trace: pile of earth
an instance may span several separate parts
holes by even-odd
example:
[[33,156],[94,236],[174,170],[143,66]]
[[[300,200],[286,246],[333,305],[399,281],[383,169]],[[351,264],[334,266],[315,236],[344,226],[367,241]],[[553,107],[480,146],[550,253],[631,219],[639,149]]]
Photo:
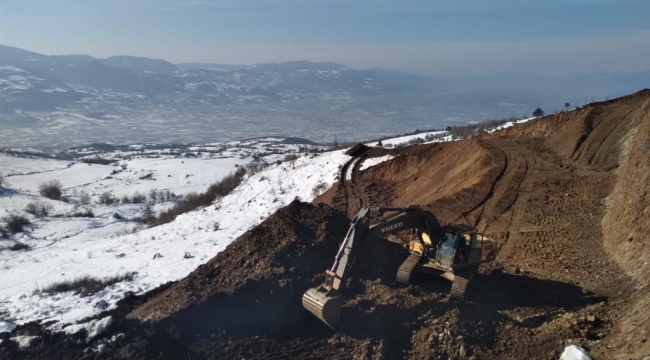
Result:
[[[16,347],[5,347],[2,354],[8,359],[78,359],[115,359],[312,358],[364,358],[435,357],[456,359],[489,357],[518,347],[525,352],[529,343],[527,327],[537,321],[536,317],[516,319],[500,313],[515,307],[547,309],[580,308],[599,303],[601,299],[584,294],[577,286],[510,275],[497,271],[484,275],[468,295],[470,302],[456,303],[448,300],[449,283],[441,279],[416,278],[413,287],[397,286],[393,280],[398,266],[408,254],[401,245],[382,239],[368,243],[357,259],[347,293],[350,300],[344,307],[339,332],[332,331],[301,308],[301,297],[306,288],[320,284],[350,221],[342,214],[325,205],[316,206],[295,201],[240,237],[221,253],[181,281],[168,285],[145,297],[124,300],[113,314],[113,324],[101,338],[86,344],[80,334],[77,341],[45,332],[39,326],[23,326],[19,334],[41,336],[32,342],[29,352],[19,352]],[[569,337],[574,330],[569,324],[579,323],[582,331],[593,332],[602,324],[601,318],[569,314],[544,330],[547,336],[555,336],[561,330]],[[507,342],[500,343],[499,333],[510,333]],[[564,296],[557,297],[559,287]]]

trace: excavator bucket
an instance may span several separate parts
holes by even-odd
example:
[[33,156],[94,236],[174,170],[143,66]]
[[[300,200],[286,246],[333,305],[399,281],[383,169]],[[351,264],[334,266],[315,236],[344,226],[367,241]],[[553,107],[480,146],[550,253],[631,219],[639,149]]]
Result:
[[322,321],[331,328],[335,329],[338,324],[342,307],[344,303],[344,296],[333,290],[327,290],[323,286],[316,288],[311,288],[305,292],[302,298],[303,307]]

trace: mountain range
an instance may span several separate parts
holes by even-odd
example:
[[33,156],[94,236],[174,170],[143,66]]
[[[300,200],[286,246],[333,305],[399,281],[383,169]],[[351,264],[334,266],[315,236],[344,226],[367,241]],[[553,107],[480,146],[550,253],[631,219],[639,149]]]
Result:
[[481,120],[491,117],[526,115],[536,106],[554,106],[560,109],[565,101],[576,102],[588,97],[617,96],[650,85],[650,72],[594,74],[563,78],[436,78],[377,68],[358,71],[341,64],[303,61],[249,65],[227,65],[199,63],[174,64],[161,60],[130,56],[116,56],[100,59],[85,55],[50,56],[0,45],[0,127],[0,147],[32,146],[63,147],[99,141],[119,142],[212,141],[272,134],[307,137],[316,140],[351,140]]

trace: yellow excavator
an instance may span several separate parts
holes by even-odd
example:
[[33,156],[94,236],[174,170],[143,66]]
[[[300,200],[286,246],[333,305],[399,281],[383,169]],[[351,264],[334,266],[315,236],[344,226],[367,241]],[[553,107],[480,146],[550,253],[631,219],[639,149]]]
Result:
[[[414,271],[437,275],[452,281],[451,296],[455,298],[463,298],[467,286],[478,269],[478,265],[495,259],[497,249],[496,242],[486,238],[473,227],[462,224],[441,225],[433,214],[416,206],[408,207],[388,207],[362,208],[352,221],[349,231],[340,246],[331,269],[326,271],[326,280],[318,287],[307,290],[301,300],[304,307],[331,328],[337,328],[341,310],[345,301],[344,292],[345,273],[354,256],[367,240],[409,230],[411,237],[409,248],[410,254],[400,267],[396,276],[396,282],[408,284]],[[381,215],[390,214],[370,223],[370,212],[376,212]]]

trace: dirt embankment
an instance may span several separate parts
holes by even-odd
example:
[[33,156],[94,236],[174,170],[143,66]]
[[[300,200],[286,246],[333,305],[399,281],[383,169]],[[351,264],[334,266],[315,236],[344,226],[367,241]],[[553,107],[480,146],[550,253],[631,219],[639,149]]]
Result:
[[606,202],[606,211],[603,221],[603,236],[605,249],[636,282],[635,292],[632,296],[629,310],[625,312],[617,325],[618,336],[614,344],[630,357],[639,357],[650,353],[650,297],[650,245],[648,238],[650,230],[650,159],[650,101],[646,101],[644,105],[628,115],[633,126],[630,130],[625,127],[625,135],[619,140],[622,148],[619,155],[620,166],[616,171],[616,183]]
[[[42,357],[57,346],[67,349],[60,358],[103,358],[206,359],[217,358],[276,359],[293,358],[557,359],[565,344],[572,343],[586,347],[595,359],[638,359],[649,354],[647,336],[648,262],[648,188],[650,140],[649,91],[548,117],[490,135],[459,142],[402,148],[365,150],[341,175],[341,183],[319,198],[319,206],[294,202],[236,240],[228,248],[184,279],[143,298],[124,300],[109,334],[127,334],[98,354],[83,349],[99,344],[81,345],[44,335],[29,353],[0,347],[8,359]],[[418,204],[430,210],[444,223],[464,222],[497,236],[501,249],[496,262],[482,267],[463,302],[448,299],[449,281],[419,275],[410,287],[395,284],[396,269],[408,254],[399,240],[381,239],[369,242],[358,255],[347,288],[347,299],[338,331],[334,333],[301,308],[300,297],[307,288],[318,285],[350,223],[346,215],[361,206]],[[393,154],[397,158],[360,172],[363,157]]]
[[[595,217],[601,219],[602,234],[597,234],[597,242],[633,282],[633,290],[616,293],[622,287],[612,285],[611,298],[618,301],[619,311],[615,315],[615,329],[608,341],[608,346],[616,350],[608,356],[622,359],[639,358],[650,353],[650,314],[647,310],[650,306],[650,290],[649,286],[650,272],[650,248],[646,237],[650,230],[650,159],[650,90],[644,90],[629,96],[589,105],[579,110],[560,114],[512,128],[496,134],[500,137],[532,137],[541,138],[549,148],[576,168],[577,173],[571,180],[576,181],[590,177],[603,179],[597,184],[584,184],[584,192],[593,193],[606,200],[601,202]],[[602,278],[597,269],[588,269],[595,279]]]

